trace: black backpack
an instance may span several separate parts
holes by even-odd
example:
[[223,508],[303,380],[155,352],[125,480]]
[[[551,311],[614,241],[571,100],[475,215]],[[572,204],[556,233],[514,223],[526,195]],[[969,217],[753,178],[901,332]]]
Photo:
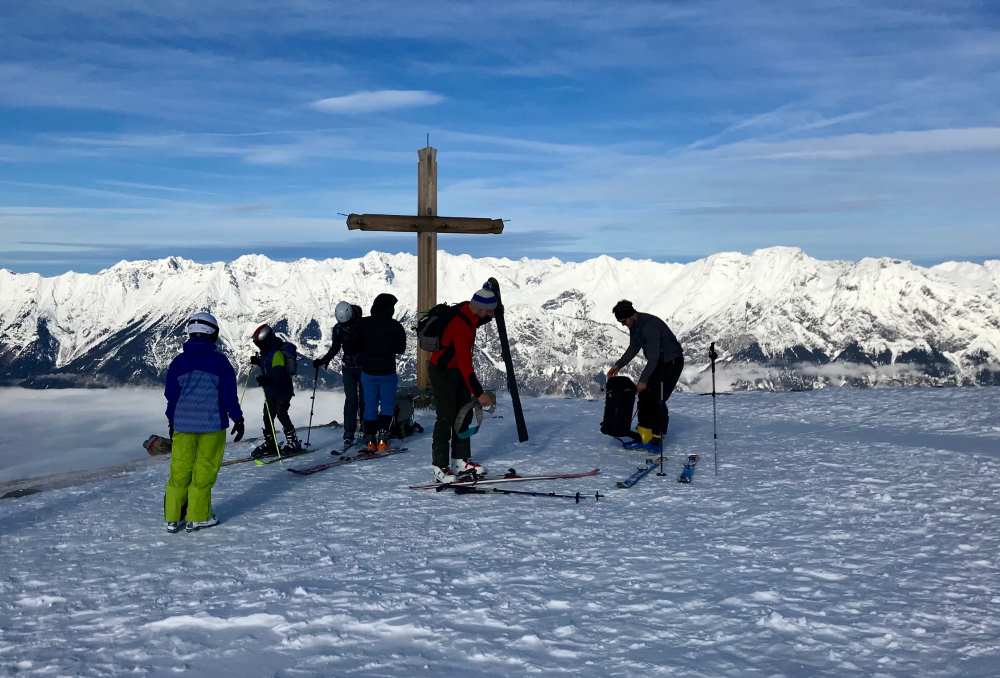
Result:
[[441,337],[452,318],[459,314],[460,304],[451,305],[446,303],[436,305],[425,312],[419,319],[417,325],[418,348],[428,352],[434,352],[444,348],[441,344]]
[[402,439],[424,430],[414,419],[415,406],[414,401],[416,390],[401,387],[397,394],[395,410],[390,433],[392,437]]
[[630,378],[623,376],[616,376],[607,380],[605,388],[606,392],[604,415],[600,428],[601,433],[615,437],[628,437],[632,429],[632,421],[637,390],[635,385]]

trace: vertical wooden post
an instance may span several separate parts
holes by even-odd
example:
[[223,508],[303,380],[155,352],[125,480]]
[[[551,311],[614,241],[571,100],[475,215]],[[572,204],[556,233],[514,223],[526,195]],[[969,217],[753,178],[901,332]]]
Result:
[[[436,266],[437,242],[437,232],[430,233],[418,233],[418,293],[417,308],[418,314],[427,311],[437,303],[436,289],[437,285]],[[429,146],[418,150],[418,216],[437,216],[437,172],[436,149]],[[418,388],[425,389],[429,388],[428,367],[429,354],[418,348],[417,363],[417,380]]]

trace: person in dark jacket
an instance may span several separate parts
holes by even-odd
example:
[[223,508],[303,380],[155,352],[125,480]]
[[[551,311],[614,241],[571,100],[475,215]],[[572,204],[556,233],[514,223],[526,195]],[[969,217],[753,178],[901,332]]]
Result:
[[277,418],[281,424],[286,442],[284,449],[290,452],[296,452],[302,449],[289,414],[291,400],[294,395],[294,388],[288,363],[288,358],[283,350],[284,343],[268,324],[262,324],[253,332],[252,339],[260,353],[251,357],[250,362],[260,368],[260,373],[255,380],[262,387],[265,397],[263,431],[264,442],[250,454],[256,458],[277,455],[279,451],[274,429],[274,419]]
[[611,309],[617,320],[629,329],[630,341],[628,349],[607,373],[608,378],[613,377],[634,358],[641,348],[647,361],[637,383],[638,401],[638,423],[637,430],[643,447],[652,451],[659,451],[662,447],[662,439],[668,429],[669,415],[666,403],[676,386],[684,366],[683,351],[681,345],[665,322],[656,316],[637,312],[629,300],[621,300]]
[[313,364],[317,369],[321,367],[326,368],[339,351],[343,350],[342,365],[342,375],[345,397],[343,418],[344,430],[344,449],[354,444],[359,412],[363,412],[363,395],[361,385],[361,349],[359,323],[362,317],[362,309],[345,301],[340,301],[335,308],[335,315],[337,322],[332,331],[332,340],[330,348],[323,356],[314,360]]
[[404,327],[393,318],[396,297],[387,293],[377,295],[373,302],[370,315],[361,319],[359,323],[359,340],[361,348],[362,387],[364,395],[364,432],[369,451],[388,449],[389,432],[393,419],[398,378],[396,371],[396,356],[406,352],[406,337]]
[[167,532],[176,533],[186,521],[186,530],[191,531],[217,525],[218,521],[212,510],[211,495],[222,460],[229,421],[233,421],[234,442],[241,440],[244,434],[244,419],[237,396],[236,375],[229,361],[216,347],[219,335],[218,321],[209,313],[200,311],[192,316],[185,325],[189,338],[183,347],[183,352],[174,358],[167,369],[164,392],[167,402],[166,415],[172,443],[170,473],[164,497],[164,514]]
[[[434,479],[439,482],[452,482],[461,474],[485,475],[486,469],[472,460],[470,439],[457,436],[455,425],[459,412],[466,404],[475,399],[484,407],[493,406],[493,399],[483,389],[473,369],[472,355],[477,329],[493,320],[498,301],[492,291],[484,288],[475,293],[470,301],[461,303],[454,315],[443,329],[440,340],[441,349],[431,354],[428,373],[432,386],[436,417],[432,445],[432,459]],[[457,469],[452,468],[451,459],[455,462]]]

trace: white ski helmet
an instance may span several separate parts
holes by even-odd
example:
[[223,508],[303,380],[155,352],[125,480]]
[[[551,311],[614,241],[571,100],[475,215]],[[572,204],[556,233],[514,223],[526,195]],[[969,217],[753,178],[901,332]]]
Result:
[[354,314],[352,306],[346,301],[340,301],[335,308],[335,317],[338,323],[345,323],[351,320]]
[[203,311],[194,314],[189,318],[185,326],[186,332],[190,335],[205,335],[217,338],[219,331],[218,320],[210,313]]

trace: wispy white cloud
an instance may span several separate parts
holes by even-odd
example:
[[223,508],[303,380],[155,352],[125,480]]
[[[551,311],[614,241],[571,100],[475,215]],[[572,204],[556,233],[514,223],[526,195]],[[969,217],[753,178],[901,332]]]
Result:
[[174,193],[206,195],[219,195],[216,193],[206,191],[182,187],[126,181],[112,180],[102,180],[97,183],[123,188]]
[[[207,132],[170,132],[155,134],[102,134],[52,137],[51,141],[59,145],[60,152],[96,157],[107,156],[126,156],[138,154],[155,154],[159,156],[237,158],[250,165],[287,165],[311,159],[341,157],[347,154],[362,155],[355,141],[341,134],[331,133],[326,130],[279,130],[241,133]],[[377,155],[374,150],[368,153],[369,159]]]
[[934,129],[915,131],[896,131],[880,133],[855,133],[829,137],[801,139],[776,142],[746,141],[722,146],[710,152],[722,155],[772,160],[850,160],[859,158],[885,156],[990,151],[1000,150],[1000,127],[976,127],[957,129]]
[[328,113],[365,113],[435,105],[445,100],[444,96],[425,90],[371,90],[357,92],[347,95],[322,99],[313,102],[309,105],[316,110]]

